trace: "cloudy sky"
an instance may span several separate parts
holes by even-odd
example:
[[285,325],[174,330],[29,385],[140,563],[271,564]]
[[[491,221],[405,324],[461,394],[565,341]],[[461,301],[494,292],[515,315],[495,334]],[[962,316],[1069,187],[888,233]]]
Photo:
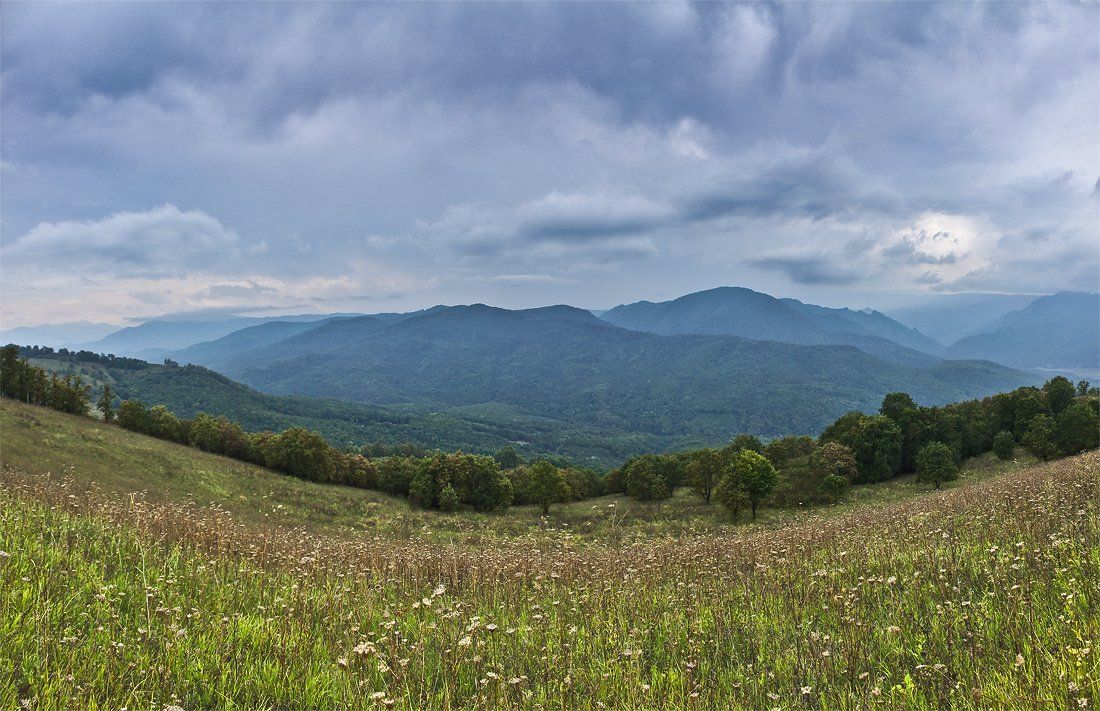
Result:
[[0,309],[5,327],[77,320],[114,321],[185,311],[377,311],[480,301],[514,308],[562,302],[594,308],[733,284],[833,305],[880,305],[907,294],[983,291],[1043,293],[1063,289],[1097,290],[1100,264],[1100,5],[1090,4],[481,4],[5,4],[2,28],[0,127]]

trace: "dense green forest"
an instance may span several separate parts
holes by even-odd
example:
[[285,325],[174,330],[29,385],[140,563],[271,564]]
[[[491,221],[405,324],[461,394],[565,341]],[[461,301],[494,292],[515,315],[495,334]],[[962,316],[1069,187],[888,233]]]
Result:
[[[1046,461],[1100,447],[1100,398],[1085,380],[1075,385],[1059,375],[1040,388],[1028,387],[986,398],[937,407],[921,407],[906,393],[889,393],[876,414],[849,412],[828,426],[819,437],[787,436],[765,443],[754,435],[741,434],[724,447],[635,456],[602,477],[594,471],[540,459],[527,464],[511,447],[499,450],[494,457],[475,454],[392,450],[375,445],[338,449],[318,433],[304,427],[249,432],[237,422],[200,412],[189,418],[178,416],[162,404],[150,408],[134,399],[117,402],[109,384],[104,383],[97,405],[102,418],[130,430],[272,468],[302,479],[361,487],[408,497],[418,507],[448,510],[470,507],[479,510],[503,509],[514,503],[538,505],[547,511],[552,504],[620,492],[645,502],[668,498],[677,487],[688,486],[707,502],[717,501],[736,518],[745,509],[755,515],[761,505],[789,506],[839,501],[851,485],[879,482],[910,471],[936,488],[956,478],[960,461],[992,450],[1001,458],[1010,458],[1018,445]],[[21,357],[17,346],[6,346],[0,354],[0,388],[4,396],[77,414],[90,413],[90,386],[79,376],[50,374]],[[92,362],[92,355],[74,357]]]
[[338,398],[376,405],[428,403],[441,408],[494,407],[604,432],[623,432],[661,438],[660,449],[719,443],[738,431],[765,437],[816,433],[846,411],[875,409],[885,393],[905,388],[920,403],[939,404],[990,394],[1041,381],[1032,375],[981,361],[940,361],[929,355],[924,366],[885,361],[851,346],[792,344],[719,335],[656,335],[613,326],[580,309],[564,306],[515,311],[477,305],[440,309],[389,324],[367,317],[338,320],[223,363],[220,372],[267,393]]
[[340,449],[372,442],[380,452],[389,449],[465,450],[490,454],[503,447],[513,447],[528,457],[571,458],[602,470],[638,453],[694,444],[690,438],[679,439],[575,425],[544,417],[523,414],[505,405],[490,404],[462,407],[436,407],[416,404],[375,406],[333,399],[272,395],[256,391],[204,367],[179,364],[170,360],[164,365],[90,352],[27,346],[20,348],[19,354],[38,367],[72,377],[80,376],[96,396],[104,384],[109,384],[117,397],[164,405],[181,417],[190,418],[201,412],[224,416],[253,431],[304,427],[318,432]]

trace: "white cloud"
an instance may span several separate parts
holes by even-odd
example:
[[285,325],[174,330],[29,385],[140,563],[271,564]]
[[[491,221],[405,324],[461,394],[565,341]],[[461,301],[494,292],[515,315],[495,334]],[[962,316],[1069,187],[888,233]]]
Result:
[[42,222],[13,243],[3,245],[2,255],[6,264],[53,273],[101,273],[143,276],[226,270],[232,268],[240,258],[238,235],[215,218],[199,210],[183,211],[169,204],[143,212],[119,212],[101,220]]

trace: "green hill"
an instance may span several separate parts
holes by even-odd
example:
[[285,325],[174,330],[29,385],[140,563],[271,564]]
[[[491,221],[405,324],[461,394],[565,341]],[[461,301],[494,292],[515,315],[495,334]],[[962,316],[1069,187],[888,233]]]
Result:
[[597,430],[656,436],[669,443],[725,443],[737,431],[767,436],[817,433],[845,411],[876,409],[887,392],[908,391],[920,404],[939,404],[987,395],[1037,381],[1036,377],[987,362],[938,361],[916,366],[884,361],[851,346],[808,346],[713,335],[663,336],[616,327],[580,309],[564,306],[515,311],[477,305],[446,308],[386,325],[373,320],[351,319],[334,322],[242,356],[226,367],[227,375],[268,393],[336,398],[377,405],[426,404],[445,408],[490,406]]
[[192,417],[199,412],[228,417],[251,431],[270,430],[277,431],[299,426],[315,430],[336,446],[358,446],[379,441],[388,444],[413,443],[429,449],[456,450],[491,453],[509,445],[528,458],[544,455],[570,458],[591,466],[612,467],[630,456],[671,446],[673,439],[577,425],[534,415],[526,415],[504,405],[449,407],[409,404],[380,407],[331,398],[281,396],[262,393],[203,367],[154,365],[138,361],[79,360],[74,356],[35,357],[30,350],[24,349],[34,365],[56,372],[78,374],[98,388],[108,382],[119,397],[164,405],[181,417]]
[[801,511],[755,525],[730,526],[694,497],[628,507],[619,497],[580,502],[543,517],[533,508],[497,514],[429,514],[372,492],[312,484],[51,410],[4,400],[0,404],[4,464],[0,482],[0,708],[87,708],[614,708],[1087,708],[1099,692],[1091,662],[1100,517],[1100,460],[1095,452],[998,476],[967,476],[940,493],[903,481],[904,495],[813,515]]
[[621,327],[664,335],[691,334],[730,335],[757,340],[767,340],[806,345],[850,345],[888,361],[911,365],[931,365],[943,350],[940,344],[916,330],[905,326],[878,312],[828,308],[804,303],[790,298],[781,299],[742,287],[723,287],[686,295],[670,301],[656,303],[645,301],[619,306],[601,314],[600,318]]

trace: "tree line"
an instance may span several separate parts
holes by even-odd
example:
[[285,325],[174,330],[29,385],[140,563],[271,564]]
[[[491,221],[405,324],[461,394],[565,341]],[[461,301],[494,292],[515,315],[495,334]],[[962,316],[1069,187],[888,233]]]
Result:
[[[688,487],[703,500],[723,505],[735,519],[745,510],[755,517],[760,506],[784,507],[833,503],[842,499],[851,485],[878,482],[907,472],[936,487],[956,478],[962,460],[991,451],[1007,460],[1019,445],[1045,460],[1074,454],[1100,446],[1100,400],[1086,381],[1074,385],[1064,377],[1054,377],[1041,388],[1027,387],[986,398],[937,407],[920,407],[905,392],[886,395],[877,415],[853,411],[840,417],[817,437],[788,436],[765,443],[753,435],[739,434],[723,447],[636,456],[606,474],[543,459],[527,463],[510,447],[491,456],[458,452],[427,452],[413,445],[388,448],[373,443],[351,451],[334,448],[318,433],[297,426],[280,432],[249,432],[227,418],[203,413],[182,419],[162,405],[150,407],[131,399],[117,404],[109,385],[104,385],[96,406],[104,420],[126,429],[263,466],[306,480],[362,487],[408,498],[417,507],[450,511],[466,507],[484,511],[531,504],[547,513],[552,505],[610,494],[624,494],[645,502],[669,498],[679,487]],[[18,346],[5,346],[0,353],[0,391],[7,397],[80,415],[89,415],[91,387],[78,377],[52,375],[21,358]]]

